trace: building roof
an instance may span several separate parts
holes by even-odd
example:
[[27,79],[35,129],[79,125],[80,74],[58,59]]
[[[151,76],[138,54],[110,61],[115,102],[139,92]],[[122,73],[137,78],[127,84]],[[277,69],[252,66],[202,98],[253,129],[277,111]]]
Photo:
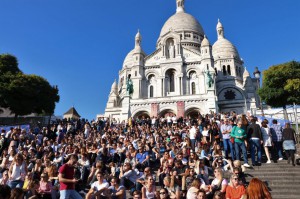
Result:
[[171,29],[172,30],[176,32],[180,31],[191,31],[203,36],[204,34],[203,28],[202,27],[198,21],[191,15],[187,13],[183,12],[178,12],[169,18],[165,23],[162,29],[161,28],[160,37],[161,37],[168,33]]
[[74,107],[70,108],[66,113],[63,114],[66,115],[72,115],[77,117],[81,117],[78,113]]

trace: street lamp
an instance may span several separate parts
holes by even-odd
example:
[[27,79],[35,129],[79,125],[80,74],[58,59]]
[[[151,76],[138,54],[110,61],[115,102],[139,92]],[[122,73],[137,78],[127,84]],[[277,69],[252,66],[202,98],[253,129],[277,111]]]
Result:
[[[255,69],[253,73],[253,74],[257,81],[257,91],[260,87],[260,81],[261,73],[258,69],[258,67],[255,67]],[[258,94],[259,98],[261,109],[262,116],[264,116],[263,105],[259,95]]]

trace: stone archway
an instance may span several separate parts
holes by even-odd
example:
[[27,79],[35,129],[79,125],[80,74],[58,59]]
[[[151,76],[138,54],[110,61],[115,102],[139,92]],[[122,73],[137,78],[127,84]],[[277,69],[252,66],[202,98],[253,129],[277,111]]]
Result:
[[140,119],[145,118],[143,119],[150,118],[150,114],[146,111],[140,111],[138,112],[135,114],[134,114],[133,118],[137,118]]
[[171,109],[166,109],[161,111],[160,110],[159,116],[161,117],[165,117],[169,115],[176,115],[175,111]]
[[201,112],[199,108],[193,107],[188,109],[185,111],[185,116],[188,117],[195,119],[199,117],[199,115]]

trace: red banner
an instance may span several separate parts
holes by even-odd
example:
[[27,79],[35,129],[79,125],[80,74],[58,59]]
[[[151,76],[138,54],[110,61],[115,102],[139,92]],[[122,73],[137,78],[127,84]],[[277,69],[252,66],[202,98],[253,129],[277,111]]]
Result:
[[185,102],[183,101],[178,101],[177,104],[177,118],[182,117],[184,117],[185,109]]
[[158,112],[159,104],[155,103],[152,103],[151,106],[151,113],[150,117],[154,117],[152,116],[157,117],[158,116]]

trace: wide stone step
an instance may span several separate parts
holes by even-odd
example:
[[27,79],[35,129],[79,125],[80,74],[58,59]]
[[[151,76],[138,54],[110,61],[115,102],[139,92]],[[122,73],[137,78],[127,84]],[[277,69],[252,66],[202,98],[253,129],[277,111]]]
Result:
[[272,198],[275,199],[299,199],[299,195],[298,194],[296,195],[285,195],[281,194],[275,195],[276,194],[272,195]]
[[[300,190],[298,189],[279,189],[279,187],[276,188],[278,189],[274,188],[272,189],[271,192],[272,195],[298,195],[298,199],[299,198],[299,194]],[[288,199],[288,197],[286,198]]]
[[288,171],[300,171],[300,166],[295,166],[295,167],[290,165],[284,166],[277,165],[271,166],[263,166],[265,165],[257,167],[252,167],[246,168],[246,171],[262,171],[266,170],[279,171],[287,170]]
[[300,169],[299,171],[291,170],[274,170],[276,171],[268,170],[255,170],[253,171],[247,172],[249,171],[247,171],[244,173],[253,175],[260,174],[267,174],[280,175],[280,176],[288,174],[296,174],[294,175],[300,174]]

